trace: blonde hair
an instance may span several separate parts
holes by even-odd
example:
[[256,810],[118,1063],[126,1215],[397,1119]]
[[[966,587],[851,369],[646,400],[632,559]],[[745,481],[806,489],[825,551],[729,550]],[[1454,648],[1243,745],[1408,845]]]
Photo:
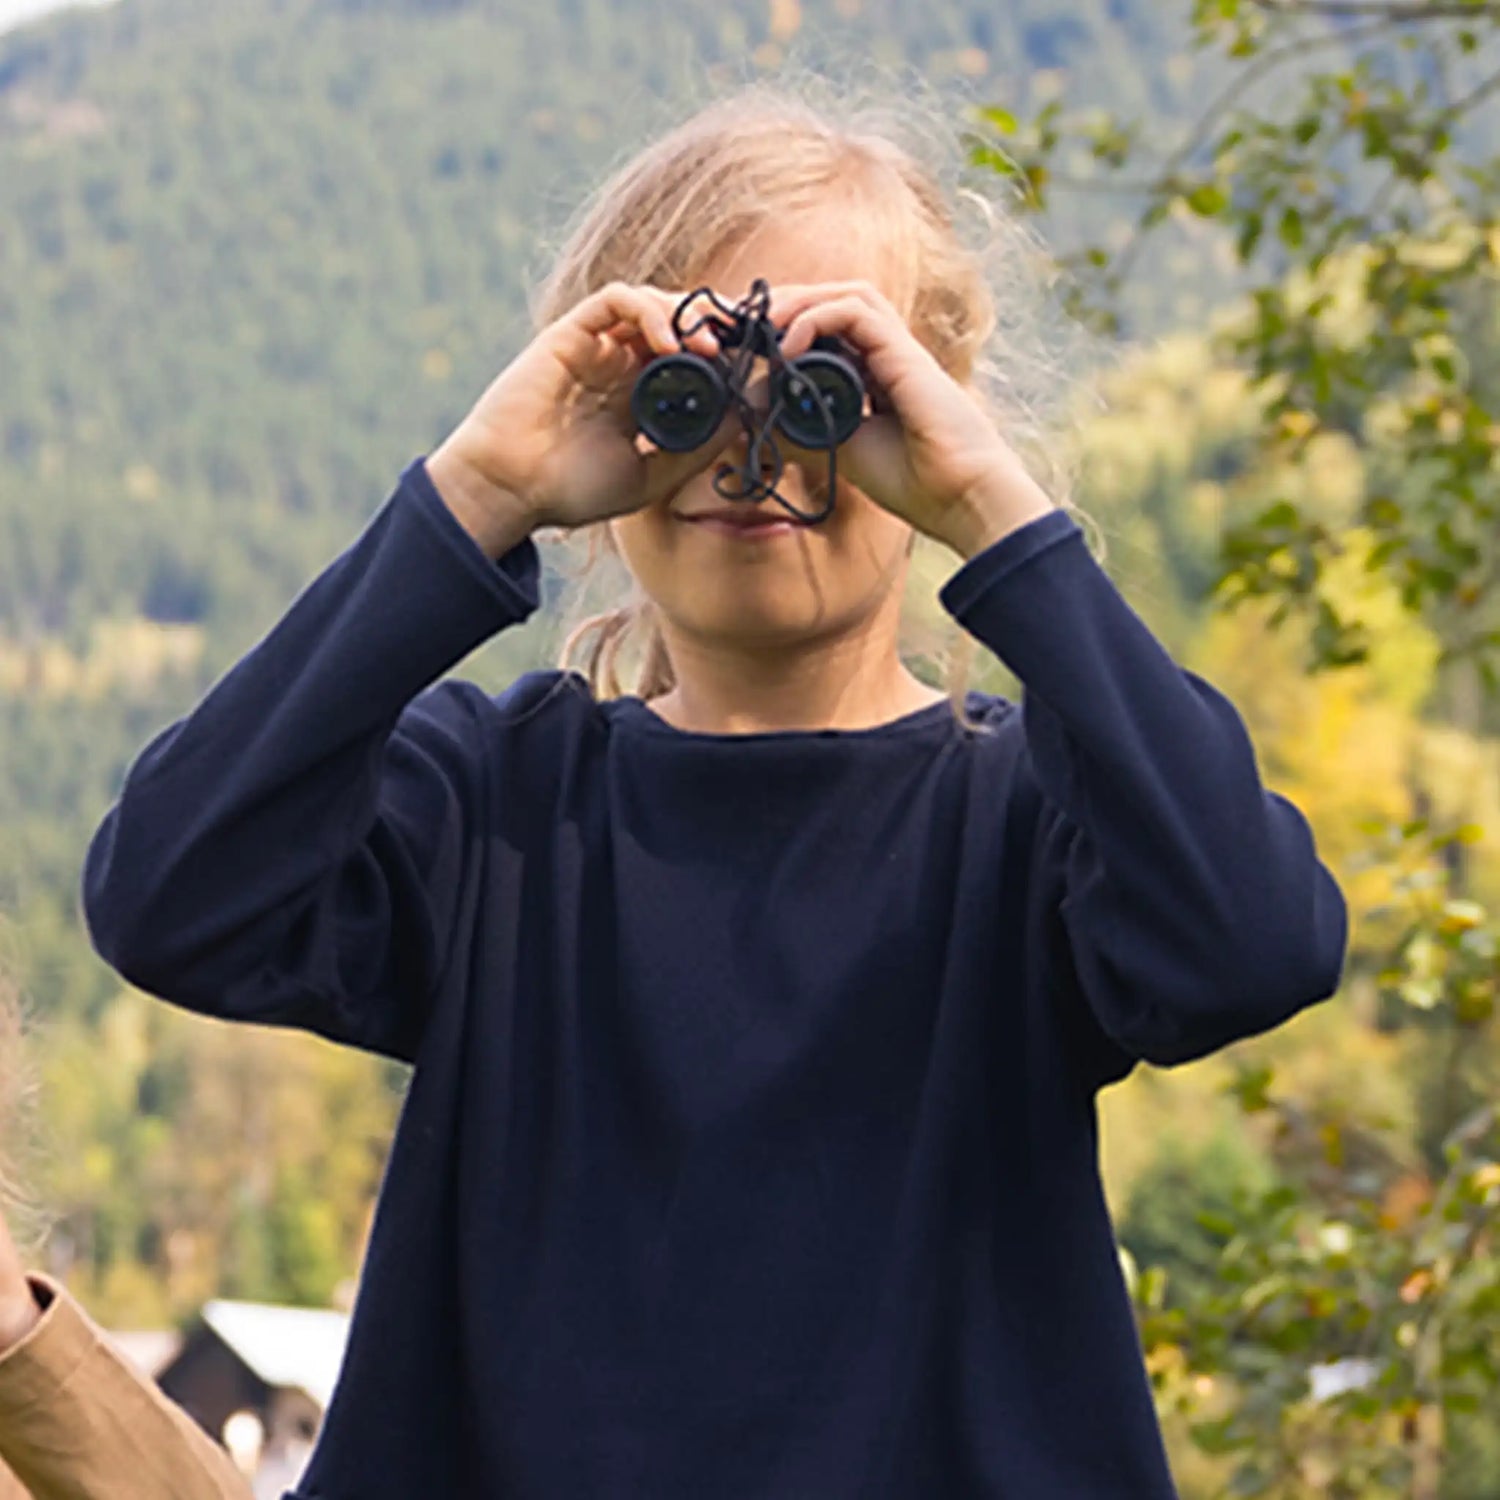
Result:
[[[712,263],[774,217],[805,210],[850,207],[840,238],[854,250],[873,250],[889,273],[882,284],[919,338],[953,377],[975,389],[1028,469],[1060,506],[1070,509],[1076,446],[1063,442],[1063,413],[1075,384],[1063,354],[1069,330],[1046,334],[1056,264],[1028,225],[980,193],[953,184],[959,141],[951,126],[922,131],[938,117],[919,108],[904,85],[898,106],[886,107],[838,93],[824,80],[809,76],[795,86],[751,83],[699,110],[628,159],[583,203],[532,303],[533,324],[544,328],[610,281],[693,288]],[[654,606],[630,580],[627,602],[587,616],[566,632],[558,665],[580,668],[595,697],[656,696],[675,684]],[[940,662],[956,717],[963,725],[973,640],[951,626],[918,631]],[[620,562],[605,522],[568,534],[588,549],[574,581],[593,576],[602,554]],[[931,579],[936,569],[914,558],[912,574]],[[621,655],[634,659],[634,672],[622,675]],[[902,633],[913,634],[909,610]],[[935,565],[951,573],[953,559]]]

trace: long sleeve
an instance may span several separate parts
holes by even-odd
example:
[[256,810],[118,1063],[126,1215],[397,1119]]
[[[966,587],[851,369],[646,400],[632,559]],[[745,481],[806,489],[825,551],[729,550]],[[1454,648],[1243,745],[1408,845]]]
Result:
[[156,736],[138,756],[88,849],[82,879],[84,915],[98,952],[130,982],[173,1003],[219,1017],[296,1026],[407,1060],[413,1058],[471,855],[470,820],[481,782],[475,723],[477,687],[434,680],[488,637],[536,609],[539,559],[529,538],[493,564],[452,515],[418,459],[359,537],[303,591],[271,631],[212,688],[191,714]]
[[251,1491],[226,1454],[185,1413],[136,1372],[63,1289],[39,1277],[34,1283],[46,1308],[39,1323],[19,1344],[0,1355],[0,1459],[34,1500],[248,1500]]
[[1046,804],[1032,876],[1061,890],[1060,914],[1079,988],[1107,1046],[1093,1046],[1090,1064],[1100,1079],[1128,1071],[1130,1060],[1181,1063],[1268,1029],[1338,989],[1347,939],[1347,909],[1341,890],[1317,854],[1309,825],[1297,807],[1263,786],[1246,726],[1234,706],[1210,684],[1175,663],[1090,554],[1078,524],[1060,510],[1026,524],[970,560],[945,584],[941,601],[960,623],[1011,667],[1024,687],[1022,718],[1027,752]]

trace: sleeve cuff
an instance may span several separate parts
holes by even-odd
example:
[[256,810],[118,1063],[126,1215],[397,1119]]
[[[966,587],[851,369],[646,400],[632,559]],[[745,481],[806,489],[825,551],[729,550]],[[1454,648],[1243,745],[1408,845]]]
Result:
[[401,474],[399,492],[410,500],[463,567],[510,614],[520,619],[535,611],[539,604],[540,556],[533,540],[529,535],[497,560],[492,561],[475,542],[442,498],[429,474],[424,455],[413,460]]
[[1058,509],[1025,523],[966,561],[939,591],[939,602],[960,623],[983,595],[1013,573],[1056,545],[1074,539],[1083,540],[1083,530],[1068,512]]
[[0,1355],[0,1414],[16,1416],[51,1399],[66,1386],[80,1365],[88,1358],[95,1342],[94,1332],[81,1309],[61,1287],[47,1278],[32,1275],[29,1280],[43,1313],[36,1325],[17,1343]]

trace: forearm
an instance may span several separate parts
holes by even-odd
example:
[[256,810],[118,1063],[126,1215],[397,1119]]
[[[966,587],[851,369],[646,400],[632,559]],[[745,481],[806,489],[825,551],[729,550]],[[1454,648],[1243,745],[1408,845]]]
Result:
[[189,1417],[132,1368],[65,1292],[44,1280],[31,1283],[36,1318],[27,1334],[0,1354],[0,1457],[37,1500],[175,1500],[245,1500],[250,1491],[224,1452]]
[[1263,786],[1247,729],[1233,705],[1207,683],[1179,667],[1096,565],[1073,521],[1060,512],[1014,532],[950,581],[943,598],[970,630],[1009,664],[1026,687],[1023,720],[1030,766],[1058,816],[1039,854],[1065,874],[1064,918],[1082,983],[1106,1031],[1135,1055],[1162,1062],[1185,1060],[1272,1025],[1335,989],[1341,968],[1346,920],[1341,893],[1319,860],[1307,822],[1295,807]]

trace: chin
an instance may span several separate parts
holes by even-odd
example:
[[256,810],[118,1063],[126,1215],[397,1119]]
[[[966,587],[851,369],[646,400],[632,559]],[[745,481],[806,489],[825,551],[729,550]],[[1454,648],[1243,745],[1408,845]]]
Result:
[[690,607],[672,611],[678,630],[706,642],[743,648],[785,648],[807,643],[828,631],[830,621],[819,621],[815,611],[788,609],[785,601],[742,599],[723,596],[696,609]]

